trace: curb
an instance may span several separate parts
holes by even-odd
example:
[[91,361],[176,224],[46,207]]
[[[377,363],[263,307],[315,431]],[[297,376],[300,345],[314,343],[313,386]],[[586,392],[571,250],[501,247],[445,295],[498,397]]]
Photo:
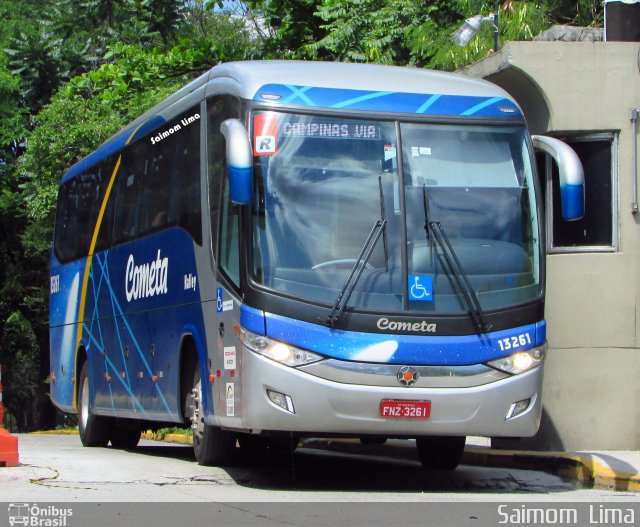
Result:
[[[496,450],[486,447],[466,446],[461,464],[480,466],[532,470],[541,470],[555,475],[566,481],[578,484],[586,488],[607,489],[619,491],[640,492],[640,473],[632,473],[616,470],[602,464],[594,459],[596,454],[574,454],[562,452],[547,452],[504,450]],[[365,455],[374,455],[414,460],[419,460],[413,444],[391,442],[380,445],[362,445],[358,440],[336,439],[310,439],[304,441],[303,447],[328,450]]]
[[556,475],[567,481],[575,482],[586,488],[607,489],[619,491],[627,491],[640,492],[640,474],[616,470],[609,467],[595,460],[593,454],[575,454],[560,452],[546,452],[495,450],[479,448],[470,448],[465,451],[463,462],[476,465],[482,465],[498,467],[506,467],[543,470]]
[[184,444],[193,445],[193,437],[188,435],[180,434],[167,434],[163,435],[155,433],[156,432],[146,431],[141,434],[141,438],[149,440],[162,441],[172,443]]
[[30,435],[79,435],[79,431],[75,429],[65,429],[63,430],[50,430],[30,432]]
[[[145,431],[141,433],[141,439],[170,442],[172,443],[193,444],[193,437],[181,434],[160,434],[149,431]],[[71,429],[72,430],[50,430],[30,432],[31,435],[79,435],[79,431]]]

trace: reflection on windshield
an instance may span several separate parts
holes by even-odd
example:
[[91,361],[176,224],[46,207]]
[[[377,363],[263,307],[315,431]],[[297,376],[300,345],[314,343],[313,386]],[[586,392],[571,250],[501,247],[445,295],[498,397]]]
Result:
[[[428,242],[425,231],[424,186],[427,190],[430,219],[442,222],[483,308],[501,307],[536,298],[540,292],[531,169],[523,131],[518,127],[500,128],[401,124],[403,150],[399,153],[394,123],[263,112],[254,114],[253,135],[256,187],[252,221],[253,253],[252,271],[254,280],[280,293],[332,306],[349,275],[373,224],[384,217],[386,223],[384,242],[377,244],[349,300],[349,308],[391,311],[409,310],[435,312],[467,312],[467,308],[438,249]],[[419,299],[410,297],[408,282],[430,291]],[[399,179],[399,163],[403,163],[404,190]],[[406,221],[407,237],[403,238],[403,225]],[[401,209],[403,190],[406,210]],[[409,267],[403,272],[403,261]]]

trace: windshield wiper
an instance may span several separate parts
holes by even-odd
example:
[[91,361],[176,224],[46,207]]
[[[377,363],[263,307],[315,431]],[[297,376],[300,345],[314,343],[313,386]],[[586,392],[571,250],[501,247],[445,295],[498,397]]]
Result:
[[342,315],[351,295],[361,276],[370,258],[381,235],[385,231],[386,223],[386,218],[375,222],[353,267],[338,296],[328,317],[326,323],[329,327],[333,328]]
[[[484,333],[488,332],[492,326],[487,324],[485,315],[480,303],[467,275],[456,253],[444,228],[440,222],[430,220],[428,200],[426,192],[426,186],[423,186],[423,201],[425,217],[425,226],[426,236],[431,248],[434,241],[438,244],[467,305],[471,317],[477,329]],[[431,249],[430,253],[434,253]]]
[[[382,180],[382,176],[379,176],[380,207],[380,216],[382,221],[386,223],[386,210],[384,200],[384,194]],[[387,233],[385,228],[383,231],[383,243],[385,263],[385,272],[389,272],[388,253],[388,248]]]

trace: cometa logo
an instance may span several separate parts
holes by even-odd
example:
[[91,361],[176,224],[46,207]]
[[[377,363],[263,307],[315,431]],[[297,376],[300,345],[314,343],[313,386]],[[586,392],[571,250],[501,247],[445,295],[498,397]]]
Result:
[[128,302],[139,299],[151,297],[168,293],[167,281],[168,271],[168,257],[161,258],[161,251],[158,250],[156,260],[152,262],[143,264],[136,266],[133,255],[129,255],[126,268],[125,283],[126,298]]
[[408,332],[431,333],[435,333],[437,330],[437,325],[426,321],[416,322],[393,321],[386,318],[380,318],[377,322],[377,326],[380,330],[387,331],[403,331]]

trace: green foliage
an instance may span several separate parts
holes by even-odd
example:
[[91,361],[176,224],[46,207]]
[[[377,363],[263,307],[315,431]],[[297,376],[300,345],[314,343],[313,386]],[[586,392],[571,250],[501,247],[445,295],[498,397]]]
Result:
[[269,54],[276,57],[307,58],[422,66],[435,69],[454,70],[486,57],[493,49],[493,36],[491,27],[486,24],[478,36],[465,48],[456,48],[451,41],[451,36],[466,18],[477,14],[488,15],[498,8],[500,23],[500,41],[517,40],[528,40],[554,23],[597,24],[602,21],[602,0],[580,0],[573,2],[562,0],[527,1],[505,0],[498,2],[477,0],[299,0],[294,2],[281,0],[248,1],[250,7],[263,15],[272,32],[266,43]]
[[26,33],[22,32],[12,42],[12,47],[4,50],[9,58],[9,64],[14,75],[18,75],[22,81],[23,93],[30,107],[35,110],[46,103],[53,92],[67,75],[66,65],[62,59],[61,53],[62,47],[62,40],[56,36],[54,32],[50,30],[50,24],[42,21],[37,31]]
[[409,64],[413,62],[410,50],[407,46],[407,37],[414,24],[427,24],[429,13],[437,8],[427,2],[413,2],[405,0],[326,0],[320,5],[316,15],[325,23],[321,26],[328,34],[319,41],[304,46],[311,56],[317,57],[323,49],[335,60],[392,64]]
[[17,419],[22,428],[28,429],[33,426],[33,408],[38,386],[38,377],[40,369],[40,351],[35,333],[30,323],[20,311],[15,311],[7,318],[0,342],[0,362],[3,366],[3,402],[8,409]]
[[[323,39],[327,34],[316,14],[322,8],[323,0],[249,0],[246,4],[258,16],[262,17],[269,31],[264,31],[262,35],[264,49],[263,54],[265,58],[311,58],[305,46]],[[328,54],[324,54],[321,49],[312,56],[323,58],[328,58]]]
[[547,11],[549,19],[554,23],[561,24],[572,24],[580,26],[585,26],[602,25],[604,12],[604,0],[543,0],[541,3],[543,9]]
[[[257,14],[244,10],[244,17],[233,12],[221,11],[213,11],[213,5],[208,6],[196,2],[190,4],[185,13],[185,23],[180,35],[179,42],[186,42],[188,47],[195,49],[202,49],[213,48],[217,55],[210,57],[210,63],[215,64],[214,59],[218,61],[241,60],[260,57],[263,52],[263,42],[267,37],[262,31],[262,27],[256,18]],[[213,4],[218,2],[209,2],[206,4]]]
[[124,123],[124,118],[98,99],[69,98],[59,95],[54,98],[49,106],[34,119],[36,127],[29,140],[29,149],[22,159],[20,171],[25,181],[24,188],[27,207],[31,218],[37,220],[51,220],[57,194],[57,186],[64,171],[117,131]]

